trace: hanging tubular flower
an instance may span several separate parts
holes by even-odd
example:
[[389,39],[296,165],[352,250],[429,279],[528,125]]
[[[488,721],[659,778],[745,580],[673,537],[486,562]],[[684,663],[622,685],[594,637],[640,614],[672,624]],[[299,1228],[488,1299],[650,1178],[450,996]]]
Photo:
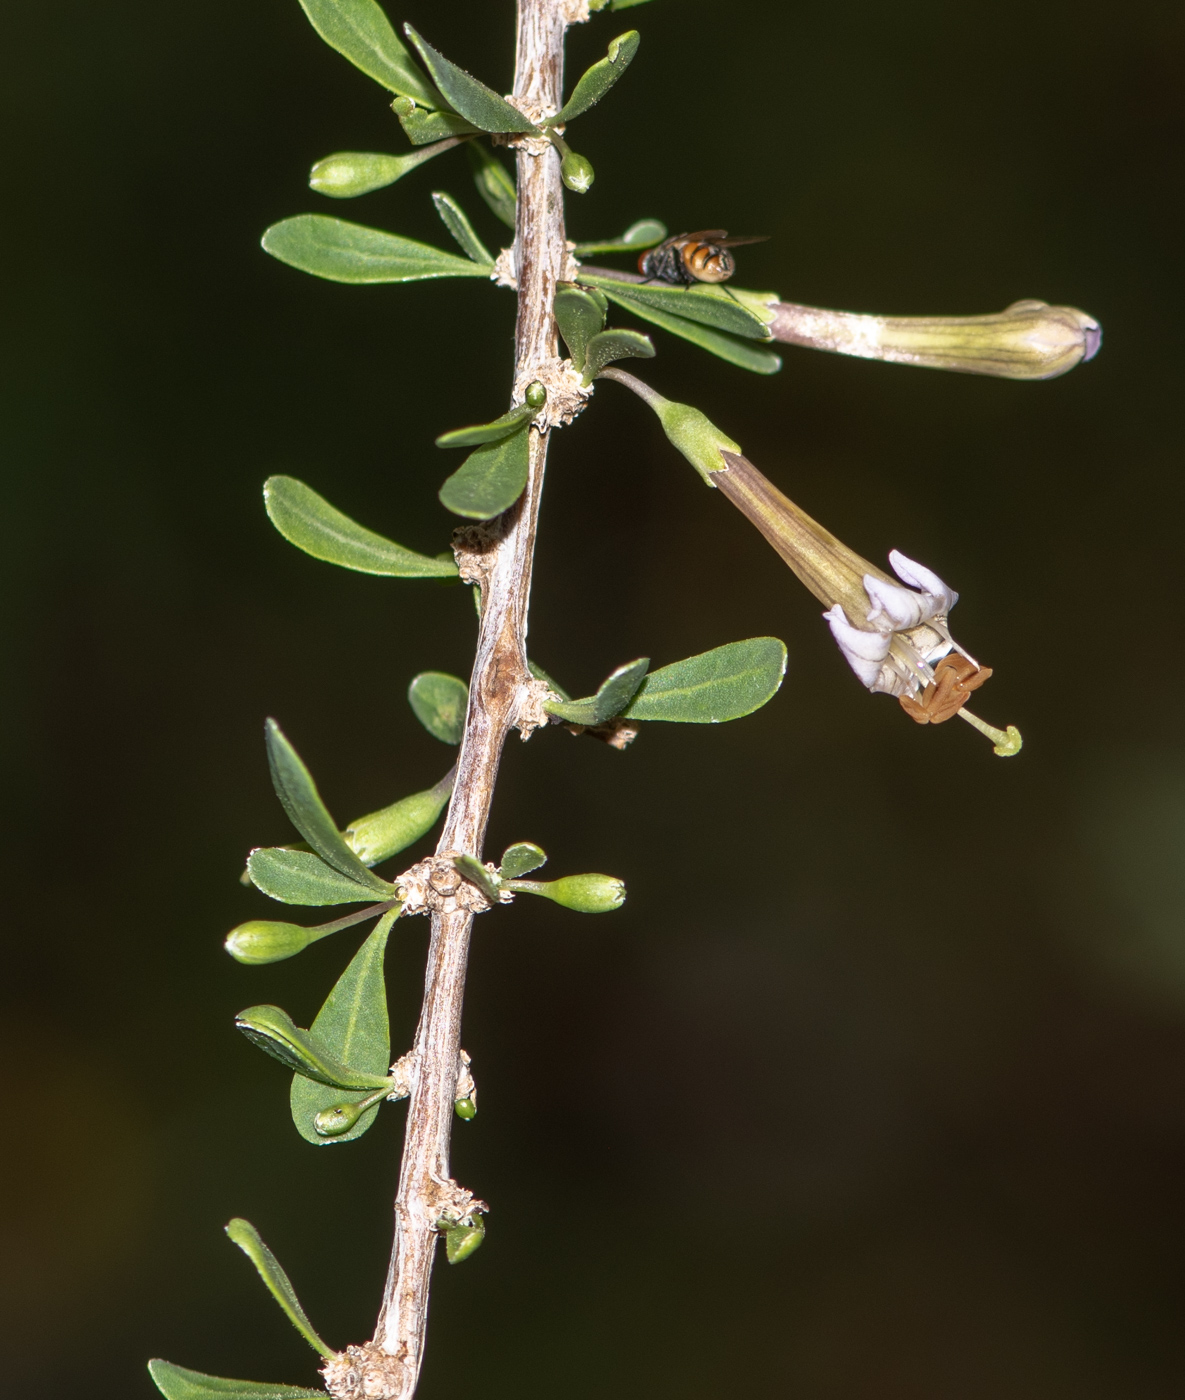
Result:
[[977,719],[964,709],[966,699],[992,675],[991,669],[978,663],[951,637],[947,618],[959,595],[928,569],[895,550],[888,555],[896,580],[845,546],[785,496],[741,454],[721,448],[722,468],[710,473],[710,481],[751,520],[809,590],[828,607],[823,614],[844,657],[863,684],[871,691],[896,696],[905,712],[918,723],[941,723],[957,714],[992,739],[997,754],[1008,757],[1021,749],[1021,735],[1013,725],[1003,732]]

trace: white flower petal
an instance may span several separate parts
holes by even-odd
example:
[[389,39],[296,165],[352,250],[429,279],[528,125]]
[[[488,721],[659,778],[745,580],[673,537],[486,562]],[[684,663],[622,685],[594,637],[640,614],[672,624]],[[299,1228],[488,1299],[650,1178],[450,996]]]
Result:
[[845,658],[862,683],[871,689],[880,679],[883,663],[889,652],[890,635],[862,630],[851,625],[841,605],[837,604],[822,615],[828,622],[833,635]]
[[931,596],[939,606],[931,616],[947,613],[958,600],[958,594],[947,586],[936,574],[919,563],[909,559],[900,552],[893,549],[888,556],[892,569],[903,582]]
[[900,631],[915,627],[934,615],[933,598],[867,574],[863,578],[863,584],[871,604],[866,620],[880,631]]

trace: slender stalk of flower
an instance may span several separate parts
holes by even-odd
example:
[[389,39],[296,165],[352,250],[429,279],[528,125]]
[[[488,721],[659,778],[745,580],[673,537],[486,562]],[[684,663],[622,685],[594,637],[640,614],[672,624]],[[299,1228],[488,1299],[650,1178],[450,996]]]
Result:
[[967,697],[992,675],[952,638],[947,620],[959,596],[932,571],[895,550],[888,556],[896,579],[846,546],[775,487],[699,409],[669,401],[634,376],[618,369],[606,369],[600,375],[628,386],[653,408],[673,445],[756,526],[801,581],[827,608],[823,614],[844,657],[868,690],[897,697],[904,711],[919,723],[941,723],[957,714],[992,739],[998,756],[1018,753],[1023,740],[1014,725],[1002,732],[970,715],[964,708]]

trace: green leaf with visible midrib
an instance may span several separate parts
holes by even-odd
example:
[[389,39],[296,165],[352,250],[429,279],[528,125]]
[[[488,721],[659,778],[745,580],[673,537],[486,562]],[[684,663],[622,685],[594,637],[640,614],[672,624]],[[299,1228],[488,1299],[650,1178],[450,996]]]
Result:
[[325,215],[306,214],[287,219],[269,228],[262,237],[263,249],[291,267],[325,279],[356,285],[386,284],[454,277],[489,277],[488,268],[413,240]]
[[[360,1070],[383,1076],[389,1071],[390,1038],[383,964],[387,940],[394,918],[390,914],[383,917],[342,974],[309,1031],[332,1055]],[[367,1096],[365,1091],[346,1093],[316,1084],[300,1076],[294,1076],[290,1097],[291,1116],[303,1139],[319,1146],[358,1139],[374,1123],[380,1104],[365,1111],[352,1129],[334,1138],[318,1135],[313,1125],[317,1114],[341,1102],[355,1102]]]
[[[366,1093],[389,1086],[386,1074],[370,1073],[339,1061],[312,1032],[299,1028],[282,1008],[267,1003],[247,1008],[236,1015],[235,1027],[258,1048],[300,1076],[333,1090]],[[390,911],[382,917],[388,926],[398,915],[398,911]]]
[[246,1219],[235,1217],[225,1227],[228,1236],[251,1260],[265,1285],[298,1332],[324,1357],[331,1357],[335,1354],[314,1329],[285,1271],[253,1225]]
[[589,342],[601,332],[605,322],[605,297],[570,283],[562,283],[557,289],[553,304],[553,310],[558,328],[574,365],[580,371],[584,371]]
[[462,738],[468,703],[468,687],[464,681],[447,673],[425,672],[416,676],[409,685],[408,700],[415,716],[431,735],[446,744],[459,745]]
[[[264,893],[280,902],[304,906],[318,906],[370,902],[374,900],[374,890],[342,875],[313,853],[281,848],[256,848],[248,857],[247,868],[251,881]],[[383,893],[390,899],[398,896],[396,887],[384,883]]]
[[654,346],[648,337],[639,332],[625,329],[615,329],[601,332],[591,338],[587,344],[583,379],[586,384],[591,382],[607,364],[621,359],[633,357],[653,358],[655,354]]
[[476,186],[483,199],[492,212],[505,224],[513,230],[516,225],[516,187],[514,179],[507,171],[504,165],[479,142],[471,142],[468,146],[469,157]]
[[411,98],[425,106],[433,108],[444,105],[440,96],[419,69],[406,48],[398,38],[384,12],[374,0],[300,0],[302,8],[316,31],[328,45],[340,53],[358,68],[388,90]]
[[512,435],[526,421],[534,418],[539,410],[524,402],[497,419],[485,424],[479,424],[447,432],[435,438],[435,446],[444,449],[478,446],[499,441]]
[[326,1400],[326,1392],[283,1384],[256,1382],[212,1376],[157,1358],[147,1363],[150,1376],[166,1400]]
[[769,340],[767,326],[757,315],[744,306],[722,287],[704,285],[688,288],[633,282],[580,269],[577,280],[580,284],[597,287],[612,299],[624,305],[650,307],[750,339]]
[[442,111],[432,111],[416,105],[410,98],[397,97],[391,104],[405,134],[413,146],[420,146],[449,139],[457,139],[480,134],[479,129],[454,113]]
[[507,509],[517,501],[526,484],[529,466],[529,424],[525,424],[510,436],[477,448],[454,474],[446,480],[439,493],[442,504],[453,513],[469,518],[489,519]]
[[525,133],[538,131],[533,123],[497,93],[447,59],[424,40],[410,24],[404,24],[404,31],[416,47],[437,86],[458,114],[485,132]]
[[649,673],[622,715],[635,720],[701,723],[718,723],[746,716],[765,704],[779,690],[786,666],[786,648],[777,638],[761,637],[729,644]]
[[276,722],[270,718],[265,722],[265,737],[270,771],[276,793],[292,823],[317,854],[338,872],[367,889],[387,894],[390,887],[365,866],[345,841],[337,825],[324,805],[309,771]]
[[649,658],[642,658],[618,668],[601,684],[595,696],[560,703],[545,702],[546,711],[572,723],[588,726],[600,724],[622,713],[642,684],[649,665]]
[[730,363],[755,373],[770,374],[778,372],[782,366],[782,357],[747,338],[742,338],[686,319],[618,296],[613,291],[605,291],[608,299],[637,316],[712,353]]
[[467,217],[456,201],[444,192],[434,192],[432,198],[436,209],[447,229],[468,257],[488,270],[493,267],[494,259],[481,242]]
[[268,478],[264,486],[265,506],[272,523],[284,538],[314,558],[356,571],[386,577],[456,577],[458,568],[453,560],[427,557],[410,550],[360,525],[332,506],[309,486],[295,478],[277,475]]
[[639,32],[630,30],[619,36],[609,44],[608,56],[592,66],[580,77],[567,102],[557,116],[548,120],[544,125],[565,124],[586,111],[603,98],[622,75],[636,54],[640,41]]

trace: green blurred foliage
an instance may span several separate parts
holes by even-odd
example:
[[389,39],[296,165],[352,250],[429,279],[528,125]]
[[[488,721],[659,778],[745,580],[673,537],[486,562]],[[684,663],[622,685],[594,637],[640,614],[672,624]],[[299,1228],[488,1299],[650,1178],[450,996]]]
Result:
[[[1182,10],[1166,3],[836,4],[662,0],[635,13],[645,43],[628,81],[580,121],[598,184],[570,206],[572,238],[598,240],[642,217],[772,235],[740,256],[740,284],[857,311],[972,313],[1034,295],[1094,312],[1107,331],[1099,360],[1051,384],[996,383],[788,350],[780,377],[751,377],[659,332],[650,383],[709,414],[778,485],[870,559],[900,547],[959,588],[958,636],[997,671],[978,708],[1025,731],[1025,753],[1004,765],[963,725],[923,730],[853,682],[808,597],[747,524],[688,470],[645,407],[614,385],[556,446],[543,517],[531,638],[544,663],[585,694],[625,655],[684,656],[759,633],[785,637],[792,659],[781,694],[754,718],[716,729],[650,726],[625,755],[555,730],[508,748],[488,852],[530,833],[561,870],[610,869],[630,885],[624,909],[592,921],[526,898],[480,919],[465,1012],[482,1114],[456,1132],[456,1175],[491,1204],[488,1243],[463,1270],[438,1269],[423,1400],[794,1395],[799,1400],[1158,1400],[1181,1390],[1185,1206],[1182,652],[1175,639],[1180,552]],[[75,2],[9,7],[4,62],[3,364],[6,947],[1,1059],[21,1122],[3,1151],[0,1286],[8,1388],[26,1400],[147,1398],[149,1354],[225,1375],[314,1384],[308,1351],[221,1236],[228,1217],[249,1216],[285,1261],[331,1345],[369,1336],[385,1270],[402,1108],[345,1151],[316,1152],[293,1131],[277,1069],[233,1032],[233,1011],[254,1000],[280,1003],[305,1025],[361,940],[348,931],[281,965],[242,969],[220,949],[225,929],[275,909],[237,881],[247,847],[294,839],[271,791],[259,731],[267,713],[295,734],[333,812],[369,811],[439,779],[440,754],[402,699],[416,671],[468,672],[475,618],[465,589],[338,572],[291,549],[267,523],[259,492],[268,473],[295,474],[349,513],[433,553],[449,539],[434,436],[509,399],[512,298],[481,281],[347,288],[303,277],[262,254],[258,235],[281,217],[333,210],[304,181],[326,150],[404,150],[382,93],[321,44],[294,3],[92,6]],[[513,9],[411,2],[397,12],[499,92],[511,81]],[[467,158],[453,153],[351,207],[358,220],[438,243],[431,188],[472,204]],[[410,1041],[422,983],[423,919],[394,928],[388,965],[394,1048]],[[600,59],[612,30],[600,19],[571,36],[570,75]],[[479,236],[501,247],[498,221],[478,208]]]

